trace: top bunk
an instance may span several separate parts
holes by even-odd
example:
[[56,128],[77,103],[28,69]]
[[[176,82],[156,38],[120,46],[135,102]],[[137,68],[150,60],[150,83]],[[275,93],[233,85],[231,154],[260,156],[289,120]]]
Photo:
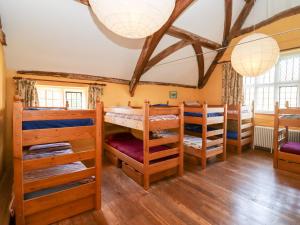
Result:
[[180,127],[180,118],[183,113],[183,106],[153,105],[149,105],[151,104],[146,100],[143,107],[134,107],[130,106],[118,107],[108,107],[103,109],[105,114],[104,119],[105,122],[134,129],[139,130],[147,130],[151,131],[171,129],[175,129]]
[[279,120],[278,121],[278,125],[280,126],[293,127],[300,127],[300,107],[289,107],[287,102],[285,108],[279,108],[279,106],[278,101],[275,106],[275,119]]
[[192,105],[185,103],[184,112],[184,122],[189,124],[208,125],[219,124],[224,123],[224,119],[226,118],[227,112],[227,105],[211,105],[209,106],[205,103],[201,105],[202,104],[194,104]]
[[228,105],[228,109],[227,113],[228,115],[228,119],[233,120],[239,120],[239,119],[243,120],[250,119],[254,117],[254,102],[252,102],[251,106],[246,105],[242,105],[241,103],[234,105]]
[[51,108],[37,107],[33,109],[24,107],[22,105],[21,99],[15,98],[14,112],[15,116],[14,121],[15,130],[19,130],[22,134],[23,139],[22,144],[24,146],[28,146],[61,142],[70,141],[77,139],[84,139],[88,137],[95,137],[95,127],[97,122],[102,116],[102,103],[97,103],[97,110],[67,110],[64,108]]

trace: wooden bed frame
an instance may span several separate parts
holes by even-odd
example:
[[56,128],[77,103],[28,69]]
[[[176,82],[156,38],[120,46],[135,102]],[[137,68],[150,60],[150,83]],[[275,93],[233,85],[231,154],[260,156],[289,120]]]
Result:
[[[201,163],[202,169],[206,168],[207,159],[214,156],[222,154],[222,159],[226,161],[226,151],[227,117],[227,105],[217,106],[213,106],[207,107],[209,106],[205,103],[201,106],[185,106],[184,111],[194,113],[202,113],[202,117],[184,116],[184,122],[189,124],[193,124],[202,125],[202,132],[200,136],[202,139],[202,149],[197,149],[185,145],[184,148],[185,153],[196,157],[201,159]],[[207,131],[207,125],[217,125],[221,123],[223,128],[211,131]],[[219,113],[223,116],[208,117],[207,114],[209,113]],[[199,136],[200,133],[189,132],[188,130],[187,134],[194,136]],[[212,141],[208,143],[207,141],[208,137]],[[206,148],[210,148],[209,152]]]
[[244,113],[243,110],[248,106],[242,106],[242,104],[240,103],[236,105],[229,105],[228,108],[228,120],[237,121],[237,138],[236,140],[227,138],[227,144],[233,146],[237,147],[237,151],[240,155],[242,152],[243,146],[250,145],[252,150],[254,147],[254,126],[255,128],[254,119],[254,102],[252,102],[251,111],[248,113]]
[[[15,98],[13,113],[13,153],[14,175],[14,207],[16,218],[16,225],[35,225],[50,224],[75,215],[85,211],[94,209],[98,210],[101,209],[101,187],[102,143],[103,107],[102,103],[97,103],[97,110],[74,110],[70,111],[60,110],[45,110],[41,111],[35,110],[24,110],[20,98]],[[95,141],[95,148],[85,151],[36,159],[23,159],[23,147],[36,145],[69,141],[82,139],[93,138]],[[25,181],[24,174],[28,171],[39,169],[44,169],[85,160],[94,160],[94,166],[76,172],[59,175],[33,181]],[[26,130],[22,130],[22,121],[50,120],[80,119],[90,118],[95,120],[95,125],[91,126],[71,127],[46,129]],[[49,194],[43,194],[42,196],[24,200],[24,194],[43,189],[78,181],[91,176],[95,178],[93,182],[91,182]]]
[[[141,175],[143,181],[142,183],[145,190],[149,189],[151,179],[150,176],[177,168],[177,172],[181,177],[183,174],[183,134],[184,130],[183,125],[183,104],[178,107],[151,107],[149,102],[145,101],[144,107],[140,108],[136,107],[132,108],[121,108],[113,107],[104,109],[104,112],[109,112],[126,114],[131,115],[143,115],[143,120],[142,125],[137,128],[132,126],[131,121],[114,124],[143,131],[143,138],[144,148],[143,152],[144,156],[144,163],[139,162],[116,149],[104,142],[104,148],[118,160],[128,165],[133,169],[137,176]],[[166,137],[154,139],[150,139],[150,132],[160,130],[165,130],[168,129],[176,129],[176,134],[169,137]],[[172,120],[150,121],[149,116],[155,116],[157,115],[177,115],[180,119]],[[153,153],[148,152],[150,147],[160,146],[161,145],[165,145],[169,146],[169,149]],[[176,155],[178,156],[169,159],[162,160],[163,158]],[[105,122],[114,123],[111,121],[104,117]],[[159,162],[152,162],[150,161],[161,159]]]
[[[285,170],[292,172],[300,173],[300,155],[293,154],[280,151],[280,146],[288,141],[288,135],[289,127],[300,127],[300,119],[286,118],[282,118],[282,115],[300,115],[300,108],[295,108],[287,107],[283,109],[279,109],[278,101],[275,106],[274,123],[274,144],[273,142],[274,150],[274,159],[273,164],[274,168],[278,169]],[[286,129],[279,129],[283,127]]]

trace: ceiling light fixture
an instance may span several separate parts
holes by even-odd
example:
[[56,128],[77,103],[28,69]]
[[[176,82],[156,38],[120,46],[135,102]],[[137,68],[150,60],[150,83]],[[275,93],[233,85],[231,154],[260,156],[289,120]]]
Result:
[[151,35],[161,28],[167,21],[171,15],[175,7],[175,0],[89,0],[89,2],[93,11],[97,17],[108,29],[121,36],[134,39],[144,38]]

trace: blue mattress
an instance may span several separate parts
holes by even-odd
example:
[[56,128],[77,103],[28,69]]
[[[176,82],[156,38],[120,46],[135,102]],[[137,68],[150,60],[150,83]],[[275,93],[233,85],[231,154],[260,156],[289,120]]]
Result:
[[53,128],[74,127],[83,126],[90,126],[94,124],[92,119],[73,119],[69,120],[52,120],[46,121],[42,120],[36,121],[27,121],[23,122],[22,127],[23,130],[46,129]]
[[155,104],[150,106],[157,107],[168,107],[170,105],[166,104]]
[[[202,131],[202,125],[192,124],[185,124],[185,130],[191,131],[194,132],[201,133]],[[215,130],[215,129],[211,127],[207,127],[207,131],[210,131]]]
[[229,139],[233,139],[237,140],[238,136],[238,133],[235,131],[227,131],[227,138]]
[[[201,117],[204,115],[201,113],[187,112],[186,113],[185,111],[184,116],[200,117]],[[209,113],[208,112],[207,117],[213,117],[222,116],[222,113]]]

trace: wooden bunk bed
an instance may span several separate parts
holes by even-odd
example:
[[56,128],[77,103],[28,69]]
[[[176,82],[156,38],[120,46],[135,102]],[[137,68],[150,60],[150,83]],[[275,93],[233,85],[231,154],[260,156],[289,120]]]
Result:
[[223,160],[227,159],[226,158],[226,147],[227,109],[227,105],[219,106],[212,106],[208,107],[207,103],[199,106],[185,106],[184,111],[185,132],[184,139],[184,149],[185,153],[196,157],[201,159],[201,165],[204,170],[206,167],[207,159],[214,156],[221,155]]
[[250,145],[252,150],[253,148],[254,132],[254,102],[252,102],[252,105],[251,110],[248,106],[244,106],[241,104],[234,105],[230,105],[229,104],[227,114],[228,112],[228,119],[227,140],[227,144],[231,146],[235,146],[236,147],[239,154],[243,153],[242,152],[243,146]]
[[[143,186],[146,191],[149,188],[150,182],[155,175],[167,173],[169,177],[168,171],[173,170],[181,176],[183,172],[183,105],[178,107],[152,107],[147,100],[143,107],[113,107],[104,109],[105,112],[104,121],[108,123],[125,127],[136,130],[142,131],[143,135],[142,140],[137,138],[130,133],[124,133],[114,134],[105,139],[104,147],[107,152],[114,157],[116,161],[122,162],[122,170],[128,175]],[[165,137],[153,136],[154,131],[172,130],[174,133]],[[157,176],[161,178],[165,176]]]
[[[101,182],[102,138],[103,110],[102,103],[97,103],[97,110],[41,110],[37,109],[31,110],[24,110],[20,99],[15,98],[13,113],[13,152],[14,174],[14,201],[13,206],[16,218],[16,225],[37,225],[50,224],[75,215],[85,211],[94,209],[98,210],[101,209]],[[90,139],[94,139],[94,144],[93,148],[87,151],[73,152],[68,141]],[[81,162],[87,160],[94,160],[93,166],[88,168]]]
[[290,142],[288,134],[289,130],[289,127],[298,128],[300,127],[300,108],[287,107],[281,110],[277,102],[275,106],[274,123],[274,159],[273,164],[276,169],[286,170],[292,172],[300,173],[300,143],[296,142]]

